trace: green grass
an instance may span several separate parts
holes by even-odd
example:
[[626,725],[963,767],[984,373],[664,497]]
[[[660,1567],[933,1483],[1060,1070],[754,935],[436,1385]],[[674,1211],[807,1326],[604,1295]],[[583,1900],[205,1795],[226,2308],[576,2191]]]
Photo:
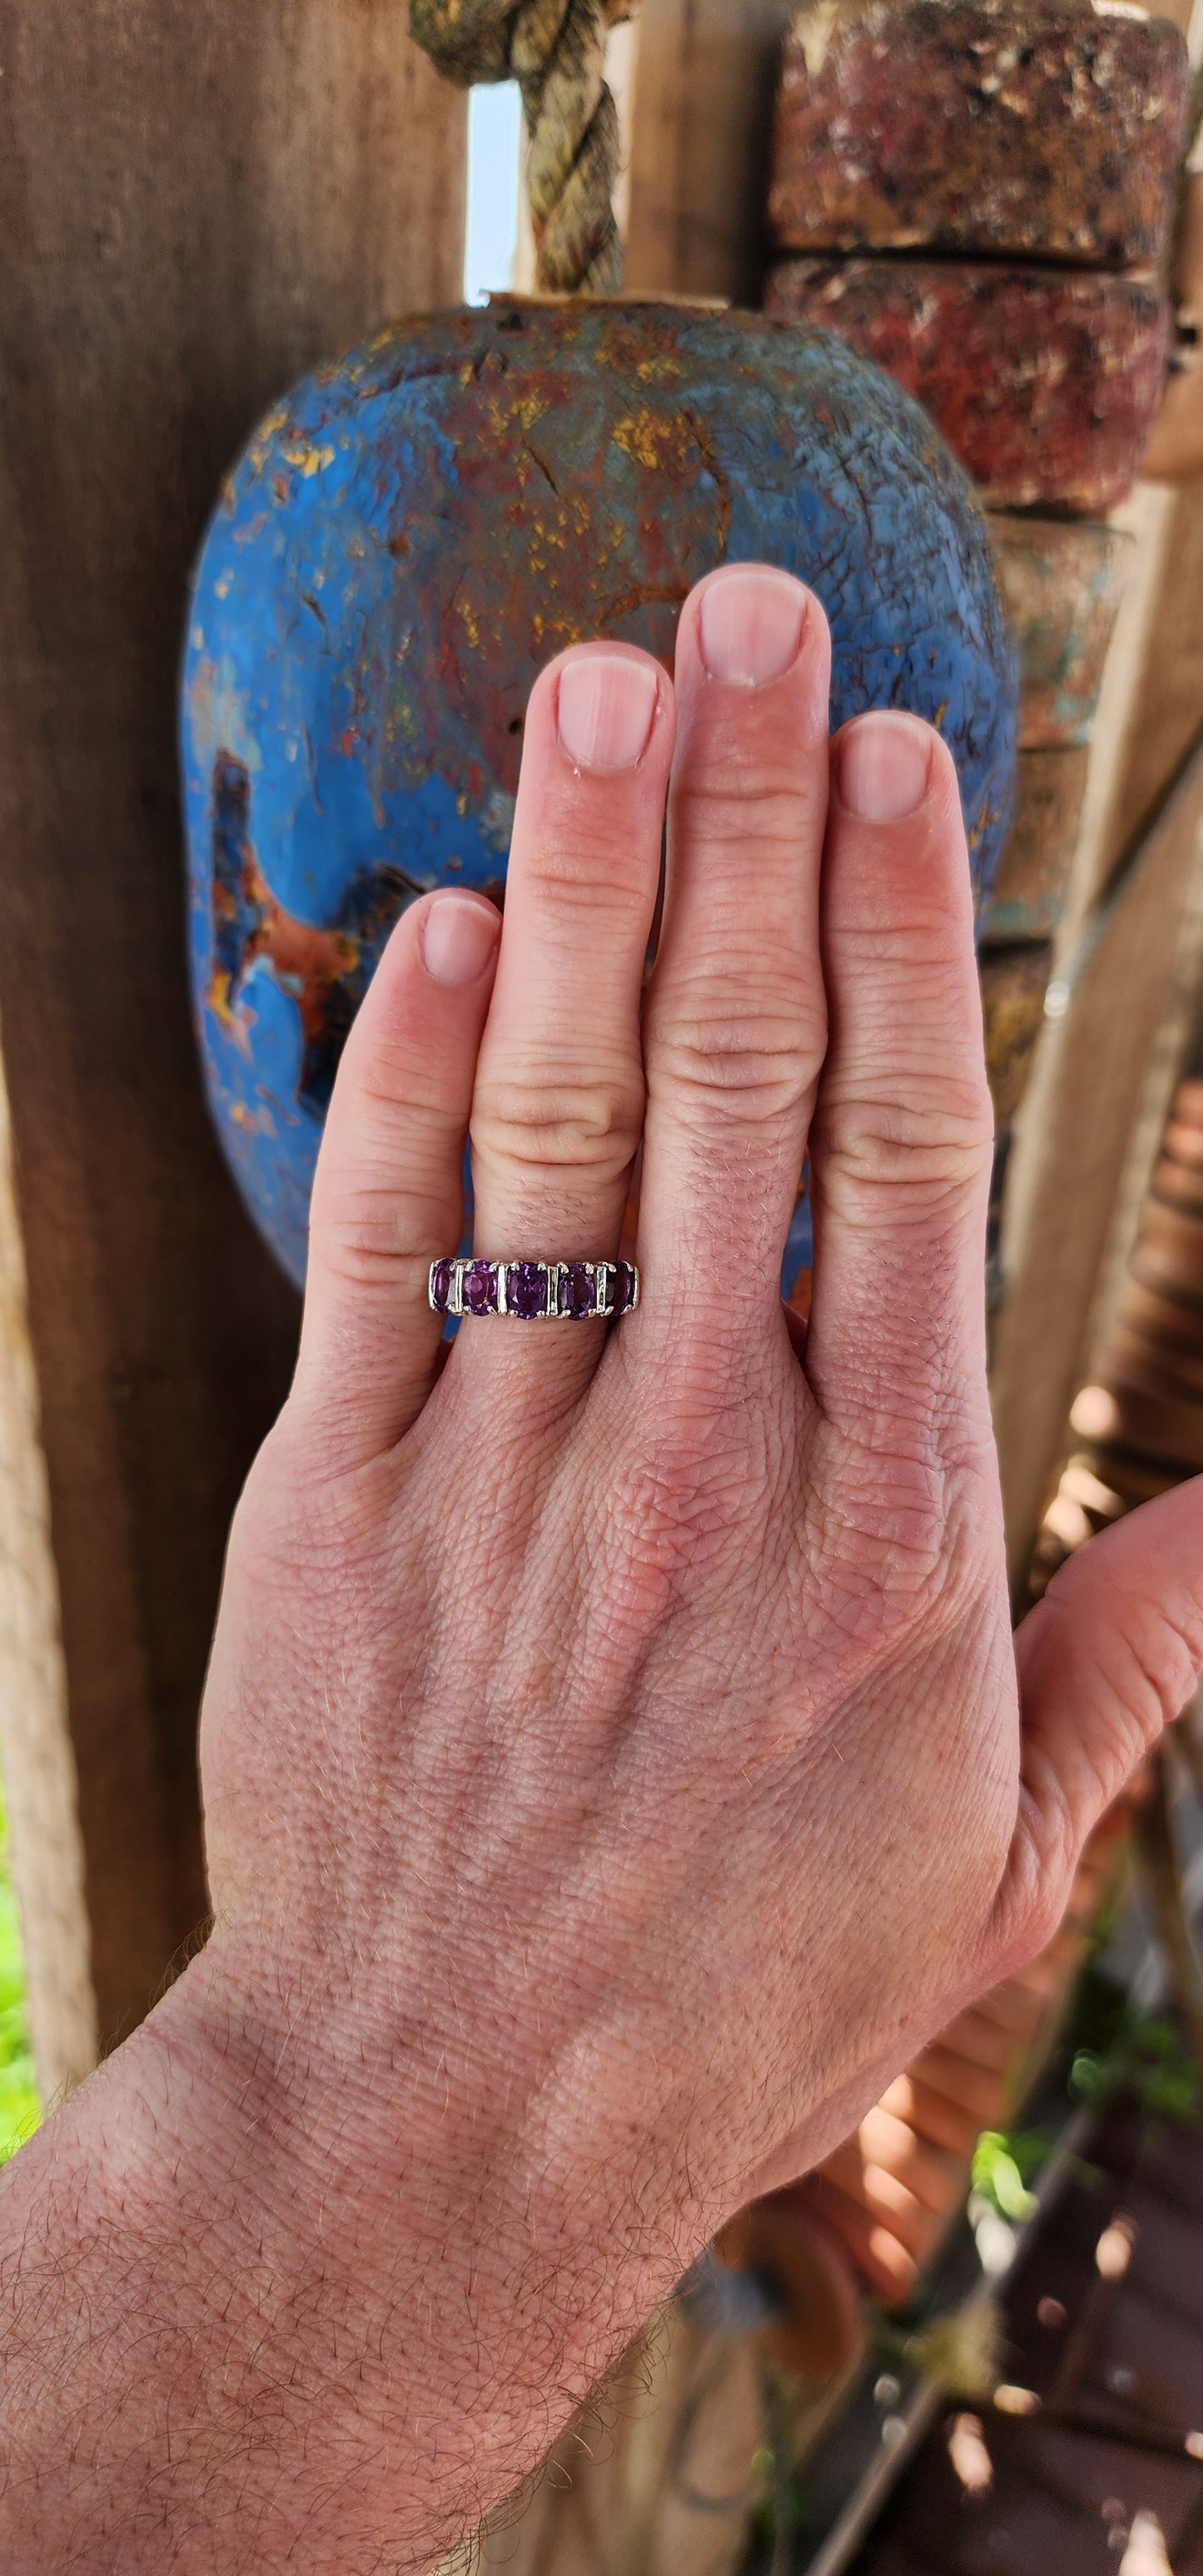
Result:
[[40,2113],[26,2019],[22,1952],[16,1901],[8,1870],[7,1822],[0,1790],[0,2164],[9,2158],[37,2125]]

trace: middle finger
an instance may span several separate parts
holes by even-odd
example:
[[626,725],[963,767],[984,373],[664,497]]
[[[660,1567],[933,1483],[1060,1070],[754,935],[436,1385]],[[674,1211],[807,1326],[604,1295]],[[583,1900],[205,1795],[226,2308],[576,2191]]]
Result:
[[826,1040],[826,1014],[818,935],[819,875],[828,799],[830,641],[822,605],[790,575],[761,566],[725,566],[698,586],[681,614],[676,663],[679,737],[670,790],[665,920],[644,1020],[648,1094],[639,1232],[650,1323],[658,1308],[678,1333],[692,1321],[708,1334],[742,1338],[751,1320],[780,1333],[780,1265],[801,1175],[807,1128]]

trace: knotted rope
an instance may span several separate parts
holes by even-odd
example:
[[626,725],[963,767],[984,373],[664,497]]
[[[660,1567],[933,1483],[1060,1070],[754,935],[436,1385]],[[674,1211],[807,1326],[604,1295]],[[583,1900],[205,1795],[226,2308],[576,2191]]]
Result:
[[630,15],[634,0],[519,0],[415,0],[411,0],[411,33],[445,76],[462,86],[515,78],[521,90],[528,142],[527,183],[536,253],[536,287],[541,292],[614,291],[622,282],[622,254],[612,202],[621,159],[616,104],[603,76],[607,29]]

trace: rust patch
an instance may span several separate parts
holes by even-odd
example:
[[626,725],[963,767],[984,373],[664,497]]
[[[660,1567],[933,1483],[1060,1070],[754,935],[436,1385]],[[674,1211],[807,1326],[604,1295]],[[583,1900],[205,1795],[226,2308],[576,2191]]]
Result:
[[390,929],[418,888],[396,868],[365,870],[346,888],[337,925],[319,929],[286,910],[276,898],[257,860],[250,834],[250,776],[243,762],[224,750],[215,759],[213,778],[213,967],[207,999],[224,1025],[238,1034],[244,1017],[246,983],[257,961],[268,963],[279,986],[296,1001],[303,1028],[303,1059],[298,1098],[315,1117],[324,1116],[343,1043]]

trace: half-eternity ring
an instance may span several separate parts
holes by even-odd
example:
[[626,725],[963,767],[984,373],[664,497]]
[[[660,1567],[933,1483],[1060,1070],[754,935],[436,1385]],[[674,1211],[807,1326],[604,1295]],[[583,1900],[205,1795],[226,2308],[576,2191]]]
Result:
[[636,1265],[622,1261],[568,1262],[533,1260],[499,1261],[466,1257],[437,1259],[429,1268],[429,1304],[436,1313],[454,1316],[512,1315],[523,1320],[610,1318],[632,1310],[639,1302],[639,1274]]

